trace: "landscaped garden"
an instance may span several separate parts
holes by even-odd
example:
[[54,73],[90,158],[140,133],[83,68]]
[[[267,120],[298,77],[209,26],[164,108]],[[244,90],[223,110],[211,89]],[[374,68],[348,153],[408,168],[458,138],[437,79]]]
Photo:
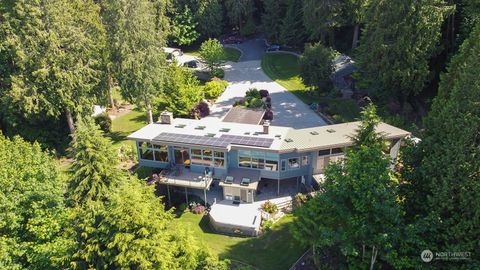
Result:
[[213,231],[209,224],[208,216],[201,215],[197,215],[190,213],[184,213],[176,219],[175,225],[180,225],[190,229],[198,239],[209,247],[211,251],[222,258],[230,259],[232,262],[239,261],[253,266],[259,269],[265,270],[288,269],[307,249],[295,240],[290,233],[289,226],[293,221],[293,215],[286,215],[273,225],[263,236],[255,238],[246,238],[236,237],[218,234]]
[[327,107],[324,112],[330,116],[336,122],[345,122],[357,119],[360,111],[358,106],[353,100],[334,97],[329,97],[326,92],[323,96],[317,91],[313,91],[306,87],[300,76],[299,58],[293,54],[281,53],[268,53],[263,56],[261,65],[264,72],[271,78],[291,92],[306,104],[318,103],[322,106]]

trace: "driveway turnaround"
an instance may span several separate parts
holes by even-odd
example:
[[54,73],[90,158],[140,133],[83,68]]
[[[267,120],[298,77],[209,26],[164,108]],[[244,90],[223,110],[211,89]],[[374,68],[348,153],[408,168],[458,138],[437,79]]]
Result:
[[231,47],[236,47],[242,51],[242,55],[239,62],[227,62],[224,67],[225,71],[225,78],[230,84],[212,107],[210,116],[221,120],[232,106],[236,100],[239,100],[245,96],[246,91],[250,88],[264,89],[268,90],[272,99],[272,108],[274,115],[272,125],[289,127],[297,129],[328,125],[323,119],[298,98],[279,84],[272,80],[265,74],[261,68],[261,59],[264,53],[265,46],[263,39],[254,39]]

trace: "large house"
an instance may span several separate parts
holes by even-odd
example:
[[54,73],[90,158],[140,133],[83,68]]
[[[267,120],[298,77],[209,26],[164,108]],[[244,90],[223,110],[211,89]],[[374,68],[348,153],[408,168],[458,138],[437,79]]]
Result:
[[[360,122],[354,122],[301,129],[296,129],[271,125],[267,122],[261,125],[224,122],[214,118],[205,118],[201,120],[174,118],[171,113],[162,113],[159,122],[150,124],[127,137],[137,143],[139,165],[144,166],[165,169],[160,183],[169,187],[184,189],[186,193],[190,190],[203,190],[207,202],[207,192],[213,184],[222,191],[221,199],[245,203],[255,202],[265,186],[274,195],[281,195],[283,187],[307,188],[312,186],[319,175],[321,176],[327,164],[342,158],[346,149],[352,144],[351,137],[359,126]],[[389,154],[393,160],[397,157],[402,138],[408,136],[409,132],[381,122],[378,126],[378,132],[382,133],[389,144]]]

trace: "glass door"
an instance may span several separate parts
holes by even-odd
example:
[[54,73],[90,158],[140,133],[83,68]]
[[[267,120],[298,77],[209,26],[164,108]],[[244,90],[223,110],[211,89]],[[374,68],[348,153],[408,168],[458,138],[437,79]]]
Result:
[[176,165],[190,165],[189,150],[188,148],[175,147],[174,150],[174,161]]

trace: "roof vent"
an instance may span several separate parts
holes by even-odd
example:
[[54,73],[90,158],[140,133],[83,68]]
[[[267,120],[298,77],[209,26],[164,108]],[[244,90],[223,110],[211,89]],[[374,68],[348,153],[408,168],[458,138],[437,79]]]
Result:
[[222,128],[218,131],[223,132],[228,132],[231,130],[228,128]]
[[327,132],[331,133],[335,133],[336,131],[333,129],[327,129]]
[[213,137],[217,134],[212,133],[208,133],[204,136],[207,137]]
[[286,138],[285,141],[286,142],[291,143],[289,142],[293,142],[293,139],[289,138]]
[[183,128],[187,126],[184,124],[179,124],[174,127],[179,128]]
[[162,112],[159,119],[161,124],[172,124],[173,120],[173,113],[171,112],[166,111]]
[[311,131],[310,134],[313,135],[318,135],[320,134],[316,131]]
[[203,126],[198,126],[196,127],[195,128],[195,129],[199,130],[203,130],[207,127]]
[[278,134],[274,136],[277,138],[281,138],[281,136],[282,135]]
[[250,135],[250,132],[245,132],[244,135]]

